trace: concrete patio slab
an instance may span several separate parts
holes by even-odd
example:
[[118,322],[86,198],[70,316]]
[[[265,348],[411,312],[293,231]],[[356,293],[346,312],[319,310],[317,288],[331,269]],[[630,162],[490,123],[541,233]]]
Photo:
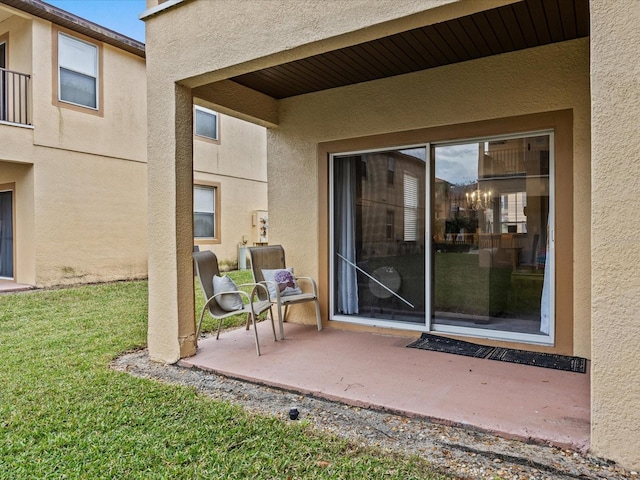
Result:
[[231,377],[354,405],[427,418],[447,424],[469,426],[510,438],[514,438],[584,451],[589,448],[590,414],[590,375],[507,363],[491,360],[406,348],[413,338],[383,335],[326,328],[319,333],[314,326],[285,323],[286,340],[274,342],[269,323],[261,322],[258,326],[262,355],[256,356],[253,332],[242,329],[223,332],[218,341],[213,337],[200,340],[197,355],[180,361],[183,366],[199,368]]

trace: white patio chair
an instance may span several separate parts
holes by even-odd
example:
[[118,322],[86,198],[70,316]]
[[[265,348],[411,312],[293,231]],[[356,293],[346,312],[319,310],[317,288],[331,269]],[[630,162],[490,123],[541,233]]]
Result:
[[[213,282],[214,276],[220,276],[216,254],[210,251],[200,251],[193,254],[195,272],[199,280],[206,301],[201,311],[196,332],[196,339],[199,339],[203,318],[207,310],[212,317],[218,321],[216,339],[219,339],[222,323],[225,318],[240,314],[247,314],[246,330],[252,323],[254,329],[256,349],[259,357],[260,349],[256,324],[256,317],[268,309],[275,342],[277,341],[271,303],[267,300],[260,300],[257,295],[257,291],[264,290],[263,297],[269,295],[264,285],[248,284],[239,285],[238,287],[252,286],[251,296],[240,290],[236,290],[220,292],[215,292]],[[244,303],[240,309],[228,311],[223,308],[220,303],[223,295],[236,295],[247,299],[248,303]]]
[[[262,300],[269,300],[277,306],[281,339],[284,339],[284,323],[290,305],[310,302],[314,302],[318,331],[322,330],[322,324],[319,305],[317,284],[312,277],[292,275],[296,282],[300,281],[300,293],[289,294],[282,290],[282,283],[276,289],[277,282],[266,279],[264,274],[265,270],[273,272],[287,270],[284,251],[282,245],[270,245],[268,246],[249,247],[250,258],[254,281],[259,284],[271,285],[266,296],[263,290],[258,291],[258,297]],[[284,305],[284,316],[281,310]]]

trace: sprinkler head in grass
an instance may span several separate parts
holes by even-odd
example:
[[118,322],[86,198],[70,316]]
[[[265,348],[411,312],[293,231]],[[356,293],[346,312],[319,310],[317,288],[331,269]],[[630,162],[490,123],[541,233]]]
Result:
[[297,420],[299,415],[299,413],[298,409],[294,407],[289,410],[289,418],[292,420]]

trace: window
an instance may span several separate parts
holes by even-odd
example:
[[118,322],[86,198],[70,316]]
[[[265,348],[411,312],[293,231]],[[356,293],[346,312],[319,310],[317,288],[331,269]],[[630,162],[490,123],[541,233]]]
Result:
[[218,113],[214,111],[201,107],[195,105],[195,126],[194,128],[196,136],[203,137],[211,140],[218,141],[219,139],[219,122]]
[[386,239],[389,240],[393,240],[394,238],[394,231],[395,215],[394,210],[387,210],[386,217]]
[[508,193],[501,196],[500,206],[501,208],[501,233],[527,233],[527,220],[526,216],[527,202],[527,191]]
[[418,196],[418,178],[408,173],[405,173],[403,179],[404,207],[404,242],[415,241],[418,239],[418,210],[419,205]]
[[217,187],[213,186],[196,185],[194,188],[193,198],[194,212],[194,237],[199,238],[216,239],[218,235],[216,217],[217,191]]
[[97,46],[59,32],[58,37],[58,101],[98,110],[98,50]]

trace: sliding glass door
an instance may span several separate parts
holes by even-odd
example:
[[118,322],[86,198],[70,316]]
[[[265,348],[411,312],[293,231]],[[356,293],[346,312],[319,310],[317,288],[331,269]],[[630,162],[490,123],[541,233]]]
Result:
[[333,202],[332,249],[332,305],[334,318],[361,323],[389,325],[399,322],[425,326],[425,255],[427,251],[425,241],[426,217],[425,213],[426,185],[426,146],[413,148],[335,156],[332,160],[332,198]]
[[12,279],[14,274],[13,216],[13,190],[7,190],[4,191],[0,190],[0,278],[7,278]]
[[332,211],[331,234],[331,298],[332,320],[544,344],[553,344],[554,245],[553,240],[553,133],[543,133],[496,137],[332,156],[331,162],[331,187]]
[[434,173],[432,181],[432,259],[431,280],[433,287],[432,306],[432,330],[550,344],[552,322],[551,295],[553,291],[553,218],[551,205],[552,134],[538,134],[432,146]]

